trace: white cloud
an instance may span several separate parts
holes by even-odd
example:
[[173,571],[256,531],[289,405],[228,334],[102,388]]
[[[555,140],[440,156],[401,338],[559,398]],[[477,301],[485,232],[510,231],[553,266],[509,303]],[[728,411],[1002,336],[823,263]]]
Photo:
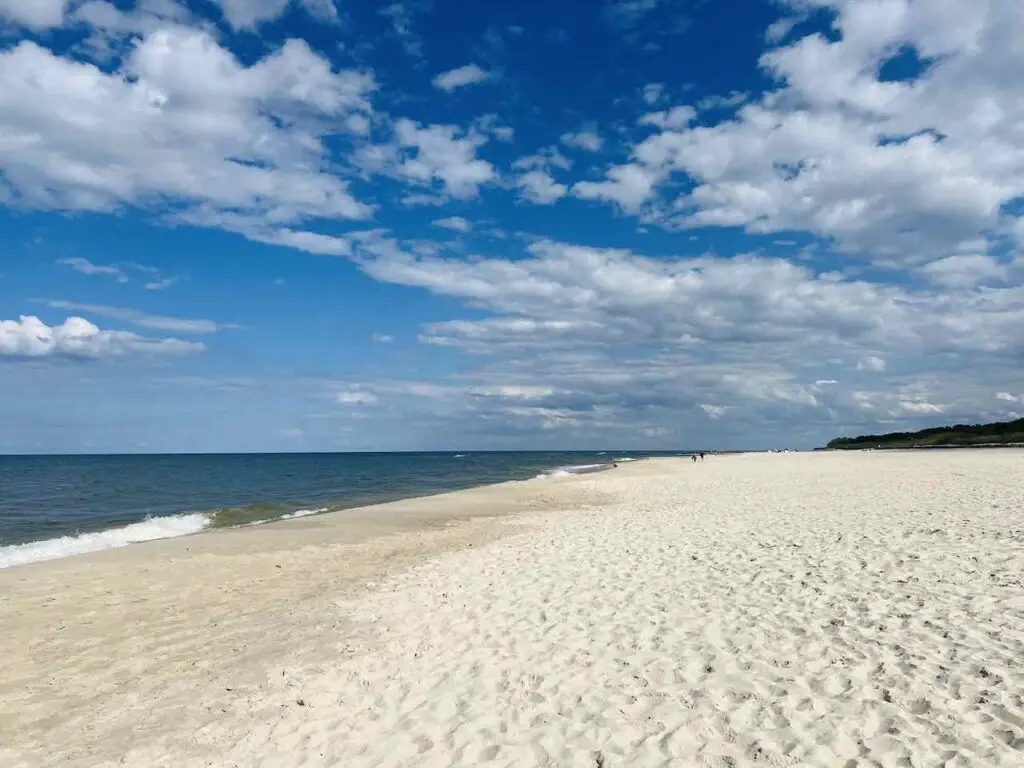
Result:
[[436,220],[432,222],[432,226],[449,229],[461,233],[466,233],[470,231],[472,227],[469,221],[461,217],[455,216]]
[[697,106],[701,111],[705,111],[715,109],[729,109],[740,106],[748,99],[749,93],[737,91],[733,91],[726,95],[713,95],[706,97],[698,102]]
[[176,284],[180,280],[176,275],[171,277],[155,279],[145,283],[144,288],[150,291],[156,291],[165,290]]
[[386,344],[394,342],[394,337],[388,334],[384,334],[376,333],[378,334],[373,334],[372,338],[373,342]]
[[0,356],[29,359],[53,357],[94,358],[116,357],[140,354],[177,354],[202,351],[205,347],[202,343],[181,341],[176,339],[150,339],[130,332],[102,330],[81,317],[69,317],[60,325],[48,326],[35,316],[21,316],[19,320],[0,320]]
[[17,24],[36,29],[43,29],[61,26],[63,22],[70,0],[0,0],[0,17]]
[[898,404],[898,410],[902,412],[914,414],[922,414],[941,413],[945,410],[944,406],[938,405],[924,401],[913,401],[901,400]]
[[124,283],[128,282],[128,277],[122,269],[116,266],[95,264],[84,258],[77,257],[59,260],[58,264],[69,266],[74,270],[83,274],[90,275],[100,275],[114,277],[118,283]]
[[563,155],[556,146],[552,146],[540,150],[534,154],[518,158],[513,164],[513,168],[517,170],[546,170],[550,168],[558,168],[562,170],[570,170],[573,166],[572,161]]
[[870,355],[859,360],[856,366],[857,370],[872,372],[882,372],[886,370],[886,361],[879,357]]
[[492,79],[492,75],[475,64],[470,64],[438,74],[432,81],[435,87],[450,94],[457,89],[467,86],[482,83]]
[[265,217],[237,214],[212,210],[208,206],[196,210],[169,217],[169,221],[205,227],[214,227],[239,234],[254,242],[290,248],[320,255],[349,255],[351,251],[351,243],[344,237],[332,236],[309,231],[269,226]]
[[474,387],[468,390],[470,394],[486,397],[496,397],[508,399],[520,399],[529,400],[550,397],[555,391],[549,387],[537,387],[513,385],[507,386]]
[[291,0],[216,0],[221,7],[225,18],[231,26],[237,29],[253,29],[262,23],[276,19],[285,11]]
[[567,186],[556,181],[546,170],[534,170],[523,174],[517,180],[521,198],[542,205],[549,205],[566,196],[569,191]]
[[[780,86],[740,109],[734,118],[716,123],[669,127],[633,147],[633,162],[657,183],[679,181],[686,191],[680,193],[667,186],[664,200],[656,200],[653,188],[644,202],[658,203],[651,208],[635,204],[630,208],[670,227],[736,226],[758,233],[798,230],[833,239],[840,249],[894,262],[919,260],[922,252],[938,258],[955,254],[959,241],[997,231],[1009,231],[1017,217],[1003,207],[1024,195],[1024,139],[1017,127],[1024,122],[1024,87],[1014,73],[1024,69],[1024,50],[1008,42],[1024,32],[1024,18],[1014,0],[992,0],[967,13],[966,6],[942,2],[814,0],[813,6],[835,11],[836,41],[814,33],[763,54],[759,63]],[[930,64],[916,80],[882,81],[879,73],[887,59],[910,48]],[[797,11],[809,8],[803,0],[791,0]],[[621,175],[621,163],[609,172]]]
[[642,92],[642,97],[645,103],[649,105],[654,105],[660,100],[665,90],[664,84],[660,83],[650,83],[645,85]]
[[[276,20],[288,9],[291,0],[214,0],[220,5],[226,20],[234,29],[252,30],[264,23]],[[338,13],[333,0],[299,0],[299,4],[316,19],[327,22],[338,22]]]
[[1007,392],[1000,392],[996,394],[996,398],[1002,401],[1013,403],[1024,403],[1024,395],[1017,395]]
[[603,147],[603,140],[599,134],[591,130],[581,130],[583,131],[566,133],[561,136],[560,141],[567,146],[576,148],[591,152],[597,152]]
[[432,255],[414,255],[378,232],[359,239],[354,256],[367,272],[380,280],[425,288],[436,293],[460,297],[476,307],[491,309],[497,317],[429,325],[428,337],[475,344],[488,341],[547,346],[566,340],[637,345],[670,344],[679,350],[707,341],[723,354],[729,342],[756,344],[764,355],[770,344],[792,345],[791,354],[816,355],[816,359],[858,358],[858,370],[885,371],[885,360],[877,354],[1012,353],[1024,337],[1024,316],[1018,311],[1024,288],[987,289],[977,294],[959,291],[942,294],[822,275],[785,260],[759,257],[648,259],[624,250],[593,248],[541,240],[527,246],[531,258],[509,261],[495,258],[464,261]]
[[415,7],[413,3],[404,5],[400,2],[394,2],[379,9],[378,14],[391,20],[392,29],[408,55],[418,58],[422,58],[422,42],[413,29],[413,15],[411,9]]
[[607,180],[599,182],[584,181],[576,183],[572,188],[572,193],[578,198],[614,202],[627,212],[636,212],[644,202],[649,199],[659,178],[657,174],[642,166],[633,164],[614,166],[607,173]]
[[666,110],[644,114],[638,120],[638,124],[654,126],[666,130],[679,130],[684,128],[696,118],[696,112],[691,106],[683,105]]
[[60,300],[52,300],[45,303],[52,308],[110,318],[148,329],[182,333],[206,334],[228,329],[236,329],[240,326],[232,324],[220,324],[212,320],[179,318],[153,315],[131,309],[98,305],[82,304]]
[[933,283],[948,287],[973,287],[980,284],[994,281],[999,282],[1007,280],[1009,276],[1009,269],[994,258],[986,254],[955,254],[927,263],[916,270]]
[[771,24],[766,31],[765,38],[768,43],[773,44],[778,44],[789,34],[799,21],[799,17],[784,17]]
[[514,129],[502,123],[502,118],[498,115],[493,113],[490,113],[477,117],[474,121],[473,125],[476,130],[486,135],[492,136],[496,139],[503,142],[511,142],[515,137],[515,133]]
[[240,232],[250,239],[270,245],[277,245],[320,255],[347,255],[352,251],[349,241],[343,238],[306,231],[300,231],[284,228],[268,230],[250,230]]
[[379,399],[374,393],[363,391],[353,390],[338,393],[336,398],[338,403],[344,405],[371,405],[377,403]]
[[646,16],[659,7],[663,0],[610,0],[606,5],[606,14],[613,26],[627,30],[636,27]]
[[[497,180],[498,175],[491,163],[476,156],[477,149],[487,143],[488,138],[475,130],[464,131],[454,125],[436,125],[422,126],[414,121],[403,118],[395,122],[392,140],[388,143],[364,146],[357,154],[356,162],[365,172],[383,174],[428,187],[439,183],[446,194],[458,198],[472,198],[477,196],[480,186]],[[446,197],[435,194],[415,194],[404,197],[405,204],[438,204],[446,201]]]
[[189,25],[196,24],[188,8],[172,0],[141,0],[133,10],[125,11],[105,0],[90,0],[76,6],[69,20],[75,23],[87,25],[92,28],[92,33],[86,44],[96,54],[103,54],[113,38],[120,35],[145,35],[155,32],[162,26]]
[[[883,421],[887,430],[913,426],[940,411],[947,418],[975,420],[986,412],[1000,386],[1010,391],[1019,374],[1010,362],[1018,358],[1024,337],[1023,288],[936,291],[911,285],[879,284],[834,273],[826,275],[784,260],[752,256],[643,257],[626,250],[594,248],[542,240],[529,242],[526,258],[455,258],[443,252],[418,252],[379,233],[356,241],[354,259],[377,280],[420,288],[458,300],[476,316],[429,323],[422,328],[420,341],[479,354],[482,366],[442,385],[430,381],[429,399],[443,401],[448,415],[488,429],[529,430],[556,413],[576,436],[633,434],[670,423],[676,439],[683,439],[719,408],[730,409],[716,428],[723,435],[743,423],[748,443],[751,422],[798,443],[794,430],[808,430],[822,443],[835,434],[872,432]],[[548,411],[506,413],[479,392],[500,392],[503,386],[540,389],[529,407]],[[858,369],[872,372],[873,392],[846,390],[827,374],[844,360],[859,361]],[[886,373],[885,356],[901,359],[900,373]],[[409,405],[409,412],[427,414],[426,406]],[[929,360],[943,360],[933,376]]]
[[707,415],[710,419],[718,419],[726,413],[727,407],[719,405],[701,403],[699,406]]
[[301,4],[310,15],[321,21],[331,23],[338,23],[340,20],[335,0],[301,0]]
[[204,31],[167,26],[139,39],[116,72],[104,72],[93,65],[62,58],[28,40],[0,53],[0,167],[17,204],[44,209],[107,211],[127,205],[162,208],[170,201],[187,210],[207,209],[258,216],[279,224],[311,217],[364,218],[372,209],[351,197],[346,182],[327,171],[322,141],[329,119],[369,110],[366,98],[375,85],[371,76],[353,71],[336,72],[304,42],[294,40],[247,68]]

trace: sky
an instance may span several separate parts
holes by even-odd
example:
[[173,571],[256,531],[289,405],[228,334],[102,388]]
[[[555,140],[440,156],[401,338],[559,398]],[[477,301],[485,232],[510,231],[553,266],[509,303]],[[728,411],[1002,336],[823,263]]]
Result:
[[1024,414],[1024,18],[1019,0],[593,0],[469,3],[452,0],[0,0],[0,453],[578,449],[727,449],[819,446],[836,436],[1015,418]]

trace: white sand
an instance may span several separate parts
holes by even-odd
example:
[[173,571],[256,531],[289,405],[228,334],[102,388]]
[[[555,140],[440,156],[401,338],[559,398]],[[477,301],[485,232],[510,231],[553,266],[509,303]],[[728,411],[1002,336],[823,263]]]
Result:
[[1024,451],[999,451],[716,456],[703,463],[651,461],[598,475],[468,492],[426,502],[429,509],[534,510],[514,517],[410,533],[425,518],[421,501],[394,508],[408,524],[384,539],[347,534],[338,519],[208,535],[14,569],[0,575],[0,765],[259,766],[741,766],[1024,766]]

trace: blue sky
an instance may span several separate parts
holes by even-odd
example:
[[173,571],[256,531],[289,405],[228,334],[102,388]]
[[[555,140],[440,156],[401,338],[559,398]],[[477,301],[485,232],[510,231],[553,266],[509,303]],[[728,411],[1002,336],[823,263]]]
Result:
[[314,0],[0,0],[0,388],[0,452],[47,452],[812,447],[840,434],[1018,417],[1024,410],[1024,89],[1023,10],[1012,0],[959,4],[944,0],[746,0],[736,3],[623,0],[533,3],[385,2]]

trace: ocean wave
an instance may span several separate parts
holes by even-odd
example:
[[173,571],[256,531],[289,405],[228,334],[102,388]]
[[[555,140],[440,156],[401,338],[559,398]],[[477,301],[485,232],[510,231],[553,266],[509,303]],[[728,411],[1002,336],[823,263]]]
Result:
[[603,471],[612,468],[612,464],[608,463],[600,463],[596,464],[576,465],[560,467],[539,474],[532,479],[536,480],[564,477]]
[[280,518],[282,520],[299,518],[323,513],[329,511],[330,508],[326,507],[314,509],[299,509],[284,515]]
[[0,547],[0,569],[121,547],[140,542],[184,536],[197,533],[210,525],[211,519],[208,515],[199,513],[152,518],[118,528],[20,544]]

